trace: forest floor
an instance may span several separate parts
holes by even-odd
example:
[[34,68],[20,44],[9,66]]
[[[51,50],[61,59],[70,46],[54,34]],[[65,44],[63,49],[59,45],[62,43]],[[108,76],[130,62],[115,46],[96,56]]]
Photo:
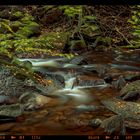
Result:
[[[139,111],[137,108],[139,104],[140,56],[140,50],[124,48],[124,46],[131,45],[128,40],[132,38],[130,24],[127,22],[130,17],[130,7],[119,6],[115,7],[111,6],[89,6],[85,7],[85,15],[77,18],[77,13],[72,16],[68,6],[15,6],[11,7],[1,7],[0,18],[1,27],[0,32],[1,39],[0,46],[0,60],[1,64],[0,75],[0,123],[0,134],[16,134],[61,135],[86,135],[119,133],[123,135],[126,128],[125,134],[139,134]],[[125,106],[120,109],[117,103],[120,103]],[[120,112],[125,115],[126,118],[120,118]],[[136,117],[132,116],[133,112],[137,113]],[[95,12],[97,16],[90,16]],[[131,105],[130,101],[137,103]],[[130,120],[128,118],[127,114],[130,114]],[[116,13],[119,8],[121,12]],[[127,90],[127,85],[129,85],[129,90]],[[104,103],[108,99],[112,100]],[[77,7],[76,12],[80,11]],[[71,16],[65,16],[66,13]],[[123,129],[120,125],[124,125]],[[113,101],[114,97],[117,100]]]

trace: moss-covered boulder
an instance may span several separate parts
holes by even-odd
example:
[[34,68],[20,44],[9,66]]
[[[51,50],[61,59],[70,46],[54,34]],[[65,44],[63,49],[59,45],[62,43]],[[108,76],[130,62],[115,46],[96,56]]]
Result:
[[31,37],[31,36],[40,32],[39,24],[38,24],[35,22],[29,22],[31,23],[24,25],[26,26],[20,27],[19,26],[19,30],[15,33],[22,35],[26,37]]
[[123,86],[125,87],[121,89],[123,90],[120,91],[120,97],[124,100],[137,100],[140,96],[140,80],[135,80],[137,81],[131,82],[132,83],[125,85],[127,86]]
[[120,92],[122,94],[129,93],[127,92],[134,91],[140,91],[140,80],[135,80],[137,81],[132,82],[129,84],[128,84],[123,88],[122,89]]

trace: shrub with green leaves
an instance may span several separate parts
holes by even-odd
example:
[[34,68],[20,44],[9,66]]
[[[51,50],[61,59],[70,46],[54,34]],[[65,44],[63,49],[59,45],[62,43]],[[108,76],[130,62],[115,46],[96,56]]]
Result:
[[125,47],[134,48],[140,48],[140,5],[136,5],[138,6],[133,6],[132,11],[132,15],[130,19],[127,21],[130,23],[132,27],[132,31],[131,32],[133,36],[132,40],[130,42],[133,44]]
[[67,16],[72,18],[78,15],[82,12],[82,6],[60,6],[59,8],[64,11],[64,14],[67,15]]

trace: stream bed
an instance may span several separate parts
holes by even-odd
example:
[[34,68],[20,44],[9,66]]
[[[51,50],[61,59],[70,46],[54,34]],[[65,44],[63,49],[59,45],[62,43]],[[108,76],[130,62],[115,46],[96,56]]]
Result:
[[[117,84],[117,81],[121,75],[126,80],[126,84],[130,83],[136,80],[140,80],[140,50],[130,51],[116,52],[94,52],[85,54],[82,60],[77,64],[78,60],[77,59],[70,61],[66,59],[56,59],[51,58],[47,59],[31,59],[25,58],[27,59],[20,58],[19,61],[30,63],[35,71],[39,71],[44,74],[52,75],[55,74],[56,81],[59,81],[60,83],[56,83],[53,91],[54,84],[50,85],[50,90],[48,90],[48,95],[49,93],[51,99],[44,105],[40,108],[35,110],[26,111],[21,115],[16,118],[15,121],[0,123],[0,133],[5,135],[9,134],[30,135],[100,135],[109,134],[102,129],[104,128],[98,127],[98,123],[102,120],[106,119],[116,114],[106,108],[105,108],[101,102],[102,99],[105,100],[114,98],[119,96],[121,88],[125,86],[122,84]],[[126,128],[126,134],[135,135],[140,135],[140,130],[135,130]],[[56,97],[51,98],[51,95],[56,95]],[[118,131],[113,132],[118,134]],[[61,83],[62,85],[56,85]],[[139,103],[139,100],[136,101]]]

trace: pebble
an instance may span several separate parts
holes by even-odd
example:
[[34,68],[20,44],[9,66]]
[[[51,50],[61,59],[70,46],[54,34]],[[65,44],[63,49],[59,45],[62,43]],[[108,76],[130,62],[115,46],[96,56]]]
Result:
[[98,118],[95,119],[93,119],[89,121],[89,125],[93,126],[91,127],[96,127],[100,126],[100,125],[102,122],[103,121]]

